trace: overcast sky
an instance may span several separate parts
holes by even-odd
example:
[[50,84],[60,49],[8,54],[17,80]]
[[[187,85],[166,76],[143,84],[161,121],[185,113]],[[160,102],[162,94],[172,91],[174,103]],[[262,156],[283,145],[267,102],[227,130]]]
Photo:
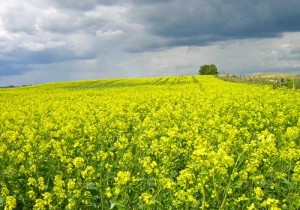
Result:
[[200,65],[214,63],[222,71],[241,74],[245,74],[257,72],[283,72],[300,73],[300,0],[250,0],[246,1],[234,0],[127,0],[0,0],[0,86],[31,84],[58,81],[115,77],[145,77],[152,76],[197,74]]

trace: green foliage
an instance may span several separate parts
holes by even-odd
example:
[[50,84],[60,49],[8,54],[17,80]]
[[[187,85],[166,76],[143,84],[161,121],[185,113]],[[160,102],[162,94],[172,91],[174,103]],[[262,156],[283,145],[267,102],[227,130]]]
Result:
[[200,67],[199,74],[202,75],[214,75],[218,74],[218,70],[215,64],[211,64],[209,65],[203,65]]

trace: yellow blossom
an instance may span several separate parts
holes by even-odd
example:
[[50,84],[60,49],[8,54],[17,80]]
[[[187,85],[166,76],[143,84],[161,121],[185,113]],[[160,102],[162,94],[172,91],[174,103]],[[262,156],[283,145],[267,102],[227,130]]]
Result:
[[76,157],[75,159],[74,157],[73,163],[76,169],[77,168],[81,168],[79,167],[83,166],[84,162],[84,159],[81,157]]
[[5,206],[4,210],[11,210],[15,208],[16,206],[16,201],[15,197],[11,196],[7,196],[9,197],[6,197]]
[[116,184],[120,186],[123,185],[125,185],[130,181],[131,177],[131,173],[128,171],[120,171],[117,173],[117,177],[115,177]]
[[145,204],[150,205],[154,204],[155,202],[152,195],[150,193],[146,192],[145,192],[141,194],[140,199],[142,199]]

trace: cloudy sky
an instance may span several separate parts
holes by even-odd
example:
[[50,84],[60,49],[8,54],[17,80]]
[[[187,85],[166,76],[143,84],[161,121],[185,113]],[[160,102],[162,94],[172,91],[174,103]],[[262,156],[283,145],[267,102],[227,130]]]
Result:
[[236,0],[148,0],[8,0],[0,0],[0,86],[31,84],[58,81],[115,77],[141,77],[171,75],[185,75],[196,74],[200,65],[214,63],[221,71],[242,74],[246,74],[258,72],[283,72],[300,73],[300,0],[250,0],[246,1]]

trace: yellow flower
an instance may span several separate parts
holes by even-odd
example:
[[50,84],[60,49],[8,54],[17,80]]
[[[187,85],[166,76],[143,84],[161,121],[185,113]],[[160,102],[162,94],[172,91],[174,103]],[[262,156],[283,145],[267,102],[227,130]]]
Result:
[[60,175],[56,175],[54,181],[54,186],[53,190],[55,195],[60,199],[62,199],[66,198],[65,190],[64,188],[65,184]]
[[73,191],[75,198],[79,198],[81,195],[81,191],[77,189],[73,190]]
[[119,187],[116,187],[114,190],[114,195],[118,196],[119,195],[121,191]]
[[[47,209],[86,209],[98,206],[121,208],[129,205],[133,209],[155,209],[160,208],[189,209],[236,209],[240,208],[249,209],[298,209],[300,205],[300,194],[297,190],[300,182],[300,151],[299,147],[300,125],[300,92],[295,90],[273,89],[269,87],[225,82],[214,77],[190,76],[192,77],[172,77],[149,79],[112,80],[90,81],[42,85],[25,88],[0,89],[0,164],[2,169],[0,179],[0,209],[15,209],[18,205],[18,199],[25,199],[24,208]],[[254,187],[245,189],[245,185]],[[99,202],[99,196],[104,200]],[[99,195],[98,190],[104,195]]]
[[32,200],[35,200],[36,198],[36,197],[35,193],[32,189],[27,192],[28,197]]
[[9,191],[7,187],[4,183],[1,183],[1,194],[4,198],[5,197],[9,194]]
[[144,192],[140,197],[141,201],[142,199],[144,203],[148,205],[151,205],[155,203],[155,202],[152,195],[149,193],[148,192]]
[[46,205],[50,205],[52,201],[52,197],[51,193],[47,192],[45,193],[43,193],[43,195],[44,201]]
[[27,183],[28,186],[36,186],[36,182],[35,178],[31,177],[29,177]]
[[113,166],[111,164],[107,163],[106,162],[105,167],[107,170],[108,171],[110,172],[112,170]]
[[33,173],[36,173],[36,165],[34,164],[30,166],[29,171]]
[[146,157],[142,160],[140,161],[144,168],[145,168],[145,172],[148,174],[151,174],[157,166],[157,165],[156,161],[151,161],[151,157],[148,156]]
[[16,199],[12,196],[8,196],[7,198],[6,196],[5,206],[4,210],[11,210],[15,208],[16,206]]
[[89,180],[93,179],[93,178],[95,172],[95,168],[94,170],[93,166],[87,166],[85,170],[81,172],[82,177],[85,179]]
[[74,157],[73,163],[75,167],[75,168],[79,168],[83,166],[84,164],[84,159],[81,157],[76,157],[75,159]]
[[267,200],[263,201],[261,204],[262,207],[270,207],[270,209],[275,210],[279,209],[278,210],[281,208],[278,208],[279,200],[272,198],[267,198]]
[[112,194],[111,189],[109,186],[107,189],[106,187],[105,193],[108,198],[112,197]]
[[42,191],[45,189],[44,180],[44,178],[43,177],[39,177],[38,180],[38,189]]
[[185,169],[180,171],[180,175],[177,178],[177,182],[181,187],[186,188],[190,185],[194,183],[195,179],[195,176],[193,172],[189,169]]
[[68,190],[70,190],[74,189],[76,183],[76,179],[71,179],[67,181],[69,182],[67,184]]
[[107,152],[101,151],[96,154],[97,160],[103,161],[107,158],[109,154]]
[[263,190],[259,187],[256,187],[254,190],[256,199],[261,200],[262,199],[264,194]]
[[43,199],[37,199],[35,202],[33,209],[36,210],[45,210],[46,208],[46,206],[45,208],[46,204]]
[[255,210],[256,208],[254,203],[253,203],[246,209],[249,210]]
[[70,162],[67,167],[67,173],[70,174],[73,172],[73,166]]
[[74,200],[73,199],[69,199],[68,202],[66,209],[74,209],[74,208],[76,204]]
[[131,177],[131,173],[128,171],[120,171],[117,173],[117,177],[115,179],[116,183],[118,186],[125,185],[130,181]]
[[19,171],[20,173],[25,174],[26,174],[26,170],[24,165],[21,165]]
[[228,195],[230,195],[234,192],[233,191],[230,187],[227,192]]
[[173,190],[175,186],[175,182],[171,179],[169,178],[165,178],[163,177],[159,179],[159,184],[160,182],[161,186],[167,189],[169,189]]

